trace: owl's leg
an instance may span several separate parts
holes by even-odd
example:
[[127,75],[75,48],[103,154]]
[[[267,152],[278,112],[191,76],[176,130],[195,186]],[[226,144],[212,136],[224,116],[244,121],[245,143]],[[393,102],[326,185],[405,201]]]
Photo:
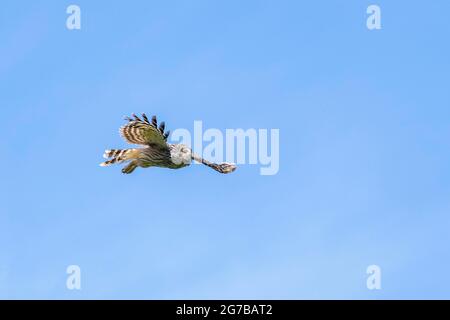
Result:
[[126,166],[122,169],[122,173],[126,174],[130,174],[131,173],[136,169],[138,165],[138,161],[137,160],[133,160]]

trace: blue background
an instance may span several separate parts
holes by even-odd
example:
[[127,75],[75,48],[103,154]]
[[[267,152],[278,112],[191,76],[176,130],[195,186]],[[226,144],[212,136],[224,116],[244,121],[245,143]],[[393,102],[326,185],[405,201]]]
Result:
[[[368,1],[75,1],[81,8],[81,30],[66,29],[66,1],[3,1],[0,12],[0,105],[2,113],[0,148],[0,298],[118,299],[215,298],[346,298],[450,298],[450,255],[449,242],[450,178],[449,1],[375,1],[382,9],[382,30],[369,31],[366,27]],[[194,120],[202,120],[205,128],[280,128],[280,172],[273,176],[261,176],[257,165],[241,165],[235,173],[224,176],[200,165],[181,170],[142,169],[129,176],[122,175],[119,167],[99,168],[103,149],[126,146],[117,133],[123,116],[134,112],[157,114],[170,128],[192,128]],[[66,267],[72,264],[81,266],[81,291],[66,289]],[[382,269],[382,290],[368,290],[366,268],[373,263]]]

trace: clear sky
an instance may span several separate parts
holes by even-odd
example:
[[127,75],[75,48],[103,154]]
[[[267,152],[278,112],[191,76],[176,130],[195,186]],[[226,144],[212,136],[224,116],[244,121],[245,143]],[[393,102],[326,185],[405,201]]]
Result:
[[[0,12],[0,106],[2,112],[0,174],[0,298],[82,299],[103,298],[171,299],[256,298],[344,298],[450,298],[450,88],[449,1],[205,1],[2,1]],[[127,146],[117,133],[123,116],[135,112],[155,114],[171,128],[192,128],[194,120],[202,120],[205,128],[280,128],[280,171],[274,176],[260,176],[258,165],[242,165],[231,175],[221,175],[201,165],[180,170],[138,169],[131,175],[123,175],[118,167],[99,168],[104,148]],[[374,3],[381,7],[382,30],[368,31],[366,8]],[[72,3],[81,7],[81,30],[66,29],[66,7]],[[366,289],[366,267],[375,264],[381,268],[381,290]],[[81,267],[81,290],[66,289],[66,269],[70,264]]]

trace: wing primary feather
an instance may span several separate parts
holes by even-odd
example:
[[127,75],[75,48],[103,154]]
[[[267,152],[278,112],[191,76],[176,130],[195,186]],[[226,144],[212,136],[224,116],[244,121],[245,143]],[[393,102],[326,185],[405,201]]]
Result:
[[160,123],[159,130],[161,133],[162,134],[164,134],[165,124],[164,120],[163,122]]
[[157,120],[156,116],[152,116],[152,124],[156,129],[157,127]]

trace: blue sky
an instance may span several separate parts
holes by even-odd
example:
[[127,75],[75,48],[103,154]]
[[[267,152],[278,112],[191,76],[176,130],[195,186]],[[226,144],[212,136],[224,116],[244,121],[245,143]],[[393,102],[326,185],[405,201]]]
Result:
[[[446,1],[214,1],[74,1],[3,1],[0,16],[0,105],[2,110],[0,176],[0,298],[81,299],[198,299],[230,298],[341,299],[450,298],[450,233],[450,157],[449,22],[450,3]],[[280,128],[280,170],[276,176],[260,176],[258,165],[242,165],[231,175],[221,175],[200,165],[181,170],[145,169],[125,177],[118,167],[98,167],[104,148],[125,147],[117,131],[123,116],[136,111],[157,115],[171,128],[192,128],[194,120],[202,120],[205,128]],[[370,31],[366,28],[366,7],[374,2],[382,8],[382,30]],[[366,289],[366,268],[374,263],[382,269],[382,290]],[[66,30],[66,7],[73,3],[81,7],[81,30]],[[81,267],[81,291],[66,289],[66,266],[74,264]]]

